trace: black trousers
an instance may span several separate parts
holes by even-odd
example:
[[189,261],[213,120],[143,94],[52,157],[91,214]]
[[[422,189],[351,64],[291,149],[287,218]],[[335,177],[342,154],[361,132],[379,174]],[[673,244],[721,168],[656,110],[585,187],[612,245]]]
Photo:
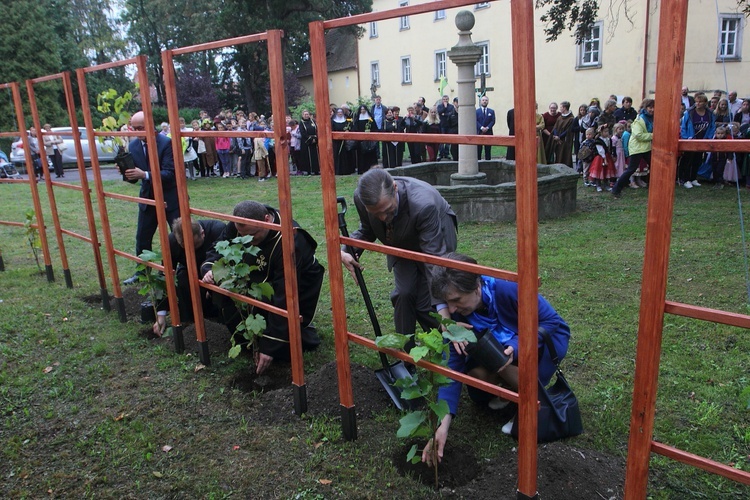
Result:
[[[158,227],[158,222],[155,207],[149,206],[145,210],[141,210],[139,206],[136,234],[136,241],[135,254],[139,255],[145,250],[151,250],[153,237]],[[170,231],[173,222],[179,215],[179,208],[166,212],[166,216]]]

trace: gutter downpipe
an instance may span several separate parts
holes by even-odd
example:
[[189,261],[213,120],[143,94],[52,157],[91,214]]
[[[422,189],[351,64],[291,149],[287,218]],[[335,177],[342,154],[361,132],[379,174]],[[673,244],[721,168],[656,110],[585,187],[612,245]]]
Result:
[[649,41],[650,19],[650,8],[651,0],[646,0],[646,8],[644,44],[643,71],[642,69],[642,91],[641,100],[645,99],[647,95],[647,75],[648,55]]

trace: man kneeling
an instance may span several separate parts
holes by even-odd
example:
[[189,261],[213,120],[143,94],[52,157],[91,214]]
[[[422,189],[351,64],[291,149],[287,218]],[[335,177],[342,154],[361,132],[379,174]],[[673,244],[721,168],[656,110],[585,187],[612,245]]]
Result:
[[[313,323],[325,270],[315,257],[317,242],[293,220],[295,231],[294,237],[299,311],[301,316],[301,337],[303,350],[313,350],[321,343]],[[259,268],[252,273],[252,281],[259,283],[266,282],[273,287],[273,295],[267,301],[272,305],[282,309],[287,309],[284,275],[281,232],[239,223],[229,222],[220,240],[230,241],[239,236],[252,236],[251,245],[259,247],[260,251],[256,257],[247,255],[244,262]],[[290,360],[288,320],[264,310],[252,311],[264,317],[267,326],[258,343],[258,352],[254,352],[257,374],[262,374],[274,360]],[[241,201],[233,210],[234,216],[276,224],[280,224],[280,215],[276,209],[254,201]],[[232,334],[240,320],[240,315],[233,302],[223,308],[221,312],[224,322]],[[222,256],[214,249],[209,254],[201,269],[204,283],[214,284],[212,265]]]

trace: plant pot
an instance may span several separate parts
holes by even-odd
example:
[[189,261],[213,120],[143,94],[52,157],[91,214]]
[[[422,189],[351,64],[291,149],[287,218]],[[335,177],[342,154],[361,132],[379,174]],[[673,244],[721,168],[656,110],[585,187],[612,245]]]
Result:
[[156,317],[153,305],[151,301],[145,301],[140,304],[140,322],[143,324],[152,324],[156,321]]
[[127,151],[124,150],[124,148],[120,147],[117,154],[114,159],[115,164],[117,165],[120,172],[122,176],[124,181],[134,184],[138,181],[135,179],[131,180],[127,179],[125,175],[125,171],[136,168],[132,155]]
[[478,362],[482,366],[487,369],[492,373],[496,373],[501,368],[507,364],[510,358],[504,352],[505,347],[503,347],[490,331],[486,329],[476,343],[470,343],[467,347],[468,354]]

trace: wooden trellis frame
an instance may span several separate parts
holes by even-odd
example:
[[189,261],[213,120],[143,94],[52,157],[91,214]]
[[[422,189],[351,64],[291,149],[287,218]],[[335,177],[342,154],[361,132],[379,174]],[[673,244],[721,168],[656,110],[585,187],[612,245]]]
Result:
[[[67,287],[72,289],[73,285],[63,235],[75,237],[91,244],[99,283],[103,307],[106,311],[110,310],[109,298],[107,289],[90,190],[82,152],[81,137],[76,116],[70,75],[69,71],[25,81],[33,120],[40,142],[40,155],[43,168],[46,174],[45,179],[50,207]],[[48,161],[43,142],[44,135],[68,135],[57,132],[46,133],[42,128],[34,88],[36,84],[60,79],[65,97],[68,117],[77,158],[77,166],[81,184],[77,185],[60,181],[52,181],[48,167]],[[62,228],[59,217],[55,195],[55,187],[80,191],[82,195],[88,227],[88,236]]]
[[[332,303],[343,433],[346,439],[355,439],[357,434],[352,388],[348,342],[352,341],[369,348],[379,350],[402,360],[412,360],[407,354],[394,350],[377,348],[372,340],[348,332],[347,325],[339,244],[346,244],[431,264],[437,264],[508,279],[516,278],[519,285],[519,395],[459,373],[422,361],[417,364],[483,390],[503,397],[519,404],[518,498],[537,498],[536,484],[537,466],[537,420],[538,252],[537,228],[538,224],[536,155],[534,49],[533,32],[533,0],[511,2],[514,87],[527,89],[515,97],[516,119],[516,136],[441,135],[431,134],[398,134],[403,141],[433,142],[479,145],[503,145],[516,147],[517,180],[517,234],[518,274],[486,267],[463,264],[445,259],[340,237],[338,232],[336,192],[333,159],[332,139],[393,140],[389,133],[333,133],[327,120],[319,120],[319,148]],[[476,4],[465,0],[444,0],[328,21],[318,21],[310,24],[311,56],[316,110],[329,110],[329,101],[324,30]]]
[[[164,272],[166,282],[168,302],[172,314],[175,350],[181,353],[184,349],[182,330],[177,303],[174,274],[169,247],[168,236],[169,232],[165,211],[161,209],[155,210],[158,223],[158,231],[162,252],[163,264],[144,261],[137,256],[114,248],[106,203],[107,198],[117,199],[133,203],[141,203],[157,207],[165,207],[150,97],[148,93],[149,86],[145,55],[133,58],[85,68],[78,68],[77,75],[81,104],[89,145],[92,171],[96,189],[103,236],[105,241],[116,307],[121,321],[127,321],[116,259],[117,255]],[[111,132],[96,131],[93,124],[86,81],[86,74],[113,68],[126,66],[136,64],[145,126],[145,131]],[[96,145],[97,137],[113,137],[145,137],[148,150],[150,173],[154,196],[154,200],[104,191]]]
[[649,193],[644,263],[643,267],[636,362],[625,487],[625,499],[641,499],[647,496],[649,460],[651,452],[659,454],[745,484],[750,484],[750,473],[678,449],[653,440],[653,433],[664,317],[666,313],[746,328],[750,328],[750,316],[666,301],[666,293],[674,201],[676,167],[679,151],[750,151],[750,141],[679,140],[679,124],[675,117],[679,116],[681,87],[684,68],[688,5],[688,0],[662,0],[660,14],[656,81],[656,100],[652,149],[651,178]]
[[[39,234],[48,282],[54,282],[54,275],[44,221],[34,167],[29,144],[20,91],[19,82],[11,82],[0,85],[0,89],[10,89],[16,116],[18,132],[0,132],[0,137],[11,137],[20,136],[24,150],[27,175],[28,179],[0,179],[0,183],[29,183],[37,223],[33,226],[37,228]],[[24,227],[24,222],[0,220],[0,225]]]
[[[210,362],[200,295],[203,289],[222,294],[286,318],[288,322],[295,412],[299,415],[307,411],[307,401],[302,351],[294,236],[289,169],[289,146],[286,136],[286,125],[283,118],[286,114],[286,103],[284,91],[282,44],[283,31],[270,30],[266,32],[164,51],[162,53],[167,100],[175,164],[182,166],[176,170],[180,209],[184,234],[191,234],[191,216],[196,215],[236,222],[281,232],[287,309],[281,309],[257,300],[227,291],[217,286],[201,282],[196,271],[197,265],[194,247],[185,244],[185,250],[197,339],[200,346],[200,358],[206,364]],[[191,137],[271,137],[275,140],[279,204],[281,223],[275,224],[232,216],[217,212],[193,208],[189,205],[186,175],[183,165],[183,156],[175,80],[174,56],[244,44],[261,42],[267,43],[272,110],[274,121],[273,133],[262,131],[190,131]]]

